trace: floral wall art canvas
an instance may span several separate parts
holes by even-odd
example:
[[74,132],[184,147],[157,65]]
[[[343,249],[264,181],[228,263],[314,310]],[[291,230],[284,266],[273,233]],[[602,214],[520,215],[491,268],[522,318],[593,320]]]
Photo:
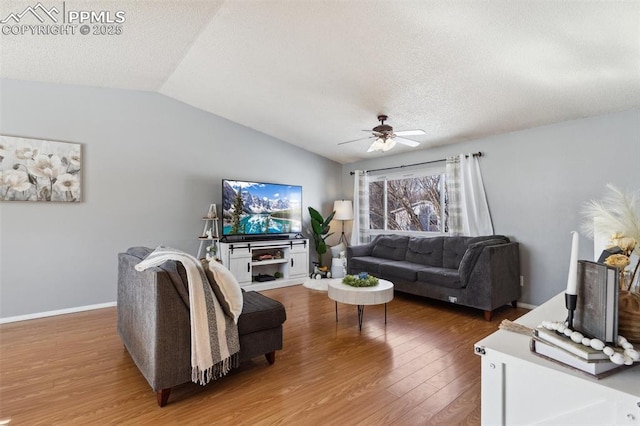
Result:
[[81,144],[0,135],[0,201],[14,201],[79,202],[81,198]]

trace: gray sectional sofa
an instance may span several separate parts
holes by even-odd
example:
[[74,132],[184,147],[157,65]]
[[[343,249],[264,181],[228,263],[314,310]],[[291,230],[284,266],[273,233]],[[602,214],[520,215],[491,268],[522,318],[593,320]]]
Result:
[[445,301],[484,310],[485,318],[490,321],[494,309],[509,303],[516,307],[516,303],[521,294],[518,243],[510,241],[508,237],[496,235],[476,237],[453,237],[441,236],[429,238],[413,237],[401,235],[379,235],[369,244],[349,247],[347,251],[348,274],[364,272],[392,282],[395,290]]

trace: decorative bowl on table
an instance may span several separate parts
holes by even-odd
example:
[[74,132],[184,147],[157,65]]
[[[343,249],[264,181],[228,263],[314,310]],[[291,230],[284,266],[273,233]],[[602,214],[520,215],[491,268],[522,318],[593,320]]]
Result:
[[342,283],[353,287],[371,287],[375,286],[379,284],[379,279],[373,276],[371,276],[365,272],[362,272],[356,275],[347,275],[343,278]]

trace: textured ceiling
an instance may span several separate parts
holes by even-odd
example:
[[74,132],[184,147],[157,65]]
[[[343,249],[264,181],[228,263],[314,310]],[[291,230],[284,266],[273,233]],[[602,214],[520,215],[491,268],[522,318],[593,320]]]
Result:
[[[40,1],[46,9],[125,12],[121,35],[0,35],[0,77],[14,79],[155,91],[340,162],[348,162],[466,140],[556,122],[640,107],[640,2],[548,1],[416,1],[272,0],[184,1]],[[366,153],[370,140],[338,146],[340,142],[367,136],[362,130],[376,126],[379,113],[387,114],[394,130],[423,129],[427,135],[412,138],[422,143],[418,148],[398,146],[388,153]],[[39,2],[0,1],[0,21]],[[4,25],[40,24],[34,16],[26,13],[18,23],[10,20]]]

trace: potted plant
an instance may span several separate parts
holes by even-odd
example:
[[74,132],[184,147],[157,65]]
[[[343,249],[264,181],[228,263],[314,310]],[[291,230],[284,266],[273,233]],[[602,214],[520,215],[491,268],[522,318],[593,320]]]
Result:
[[335,214],[335,211],[330,214],[325,220],[320,213],[312,207],[307,207],[311,218],[312,236],[313,234],[314,246],[318,256],[318,267],[319,269],[323,268],[323,256],[327,251],[326,239],[334,233],[329,233],[330,229],[330,225],[329,225]]

